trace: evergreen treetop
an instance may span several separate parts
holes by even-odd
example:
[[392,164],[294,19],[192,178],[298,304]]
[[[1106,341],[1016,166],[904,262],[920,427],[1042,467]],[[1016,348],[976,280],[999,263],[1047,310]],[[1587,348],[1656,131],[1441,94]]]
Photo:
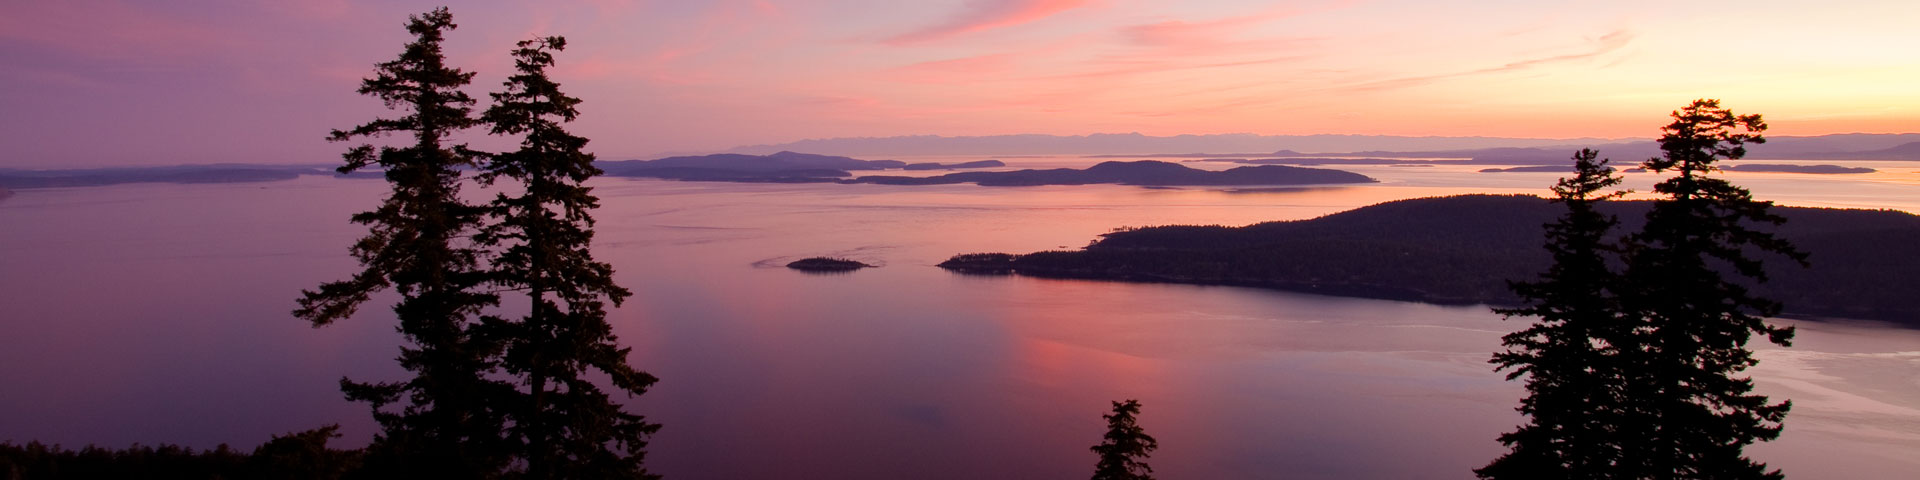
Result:
[[1760,255],[1778,255],[1805,266],[1806,255],[1760,226],[1781,224],[1785,219],[1770,212],[1771,202],[1754,200],[1747,190],[1713,175],[1717,162],[1744,157],[1746,144],[1764,143],[1766,125],[1759,115],[1738,115],[1705,98],[1675,112],[1660,141],[1664,156],[1646,161],[1647,169],[1677,173],[1654,188],[1665,197],[1656,201],[1643,230],[1629,237],[1626,258],[1626,313],[1636,320],[1636,345],[1627,354],[1634,367],[1627,396],[1636,402],[1635,421],[1619,425],[1624,434],[1638,438],[1626,456],[1639,459],[1630,478],[1783,478],[1781,473],[1743,456],[1745,445],[1777,438],[1791,402],[1770,403],[1767,397],[1753,393],[1752,379],[1733,376],[1758,362],[1746,346],[1755,333],[1780,346],[1789,346],[1794,328],[1772,326],[1764,318],[1779,313],[1780,304],[1750,293],[1750,286],[1767,278]]
[[512,438],[523,451],[527,478],[651,478],[642,465],[646,438],[659,427],[627,412],[586,375],[605,374],[616,388],[630,395],[643,394],[656,378],[627,364],[628,348],[620,347],[605,317],[604,302],[618,304],[631,293],[613,282],[611,265],[596,261],[588,251],[593,237],[591,210],[599,205],[584,181],[602,172],[591,164],[595,156],[582,150],[588,140],[568,133],[561,124],[576,118],[579,99],[565,95],[545,71],[554,64],[553,53],[566,47],[562,36],[521,41],[513,52],[517,70],[483,116],[495,134],[523,136],[519,150],[493,155],[481,177],[484,181],[515,180],[525,188],[518,196],[498,195],[487,209],[494,220],[477,238],[499,252],[492,260],[492,282],[500,287],[527,292],[531,311],[518,322],[489,317],[486,333],[505,348],[500,367],[525,384],[527,391],[517,392],[508,414]]
[[1108,423],[1108,430],[1103,438],[1103,442],[1090,448],[1099,457],[1092,480],[1152,480],[1152,468],[1144,461],[1157,446],[1157,441],[1137,424],[1136,417],[1140,409],[1139,401],[1130,399],[1124,402],[1113,401],[1112,413],[1102,416]]
[[1618,346],[1630,341],[1619,312],[1617,287],[1620,277],[1608,260],[1617,249],[1607,239],[1618,220],[1596,210],[1595,203],[1619,196],[1623,192],[1601,193],[1622,181],[1594,150],[1584,149],[1574,155],[1574,176],[1558,180],[1553,201],[1566,205],[1567,213],[1546,227],[1546,245],[1554,262],[1539,280],[1510,284],[1526,302],[1524,307],[1495,309],[1507,317],[1535,317],[1534,323],[1501,339],[1508,350],[1495,354],[1492,360],[1512,380],[1525,377],[1528,394],[1517,408],[1530,422],[1499,438],[1512,451],[1475,472],[1484,479],[1609,478],[1600,474],[1619,461],[1621,439],[1608,427],[1620,421],[1626,399],[1618,386],[1623,375]]
[[294,314],[318,327],[349,316],[376,291],[390,287],[401,297],[393,307],[406,342],[397,360],[414,377],[405,381],[365,383],[341,379],[342,390],[350,400],[369,402],[383,430],[368,449],[366,464],[370,470],[398,476],[484,477],[507,466],[502,420],[489,402],[510,386],[488,379],[498,347],[472,334],[480,309],[496,303],[497,297],[483,288],[488,275],[480,268],[482,252],[469,241],[484,211],[459,199],[460,167],[474,164],[476,153],[461,145],[446,145],[450,134],[479,124],[471,111],[474,100],[459,89],[468,84],[474,74],[446,66],[441,47],[444,31],[457,28],[446,8],[410,17],[406,29],[416,37],[396,60],[377,64],[374,76],[363,81],[358,93],[379,98],[391,109],[407,112],[398,118],[380,118],[347,130],[333,130],[328,139],[339,141],[409,132],[415,141],[409,146],[375,148],[367,143],[350,149],[339,172],[350,172],[373,165],[383,168],[392,191],[376,209],[354,215],[352,221],[369,226],[369,234],[351,247],[363,270],[347,280],[331,282],[304,293]]

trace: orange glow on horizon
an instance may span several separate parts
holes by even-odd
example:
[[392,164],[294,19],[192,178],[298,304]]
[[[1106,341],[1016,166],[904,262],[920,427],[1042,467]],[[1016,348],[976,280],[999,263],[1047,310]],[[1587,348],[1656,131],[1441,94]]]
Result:
[[[713,2],[593,2],[458,6],[446,46],[449,61],[478,74],[470,91],[483,101],[512,67],[504,52],[528,33],[569,37],[554,77],[584,102],[576,129],[604,156],[625,158],[818,138],[947,135],[1142,133],[1152,135],[1232,133],[1437,136],[1650,138],[1670,111],[1695,98],[1719,98],[1736,111],[1766,115],[1776,135],[1920,132],[1920,48],[1918,3],[1902,0],[1840,0],[1820,3],[1668,2],[1633,0],[1596,4],[1309,0],[1284,4],[1223,0],[1170,3],[1123,0],[942,0],[919,2],[717,0]],[[251,5],[30,2],[0,6],[0,44],[12,54],[0,84],[12,113],[0,126],[0,140],[24,147],[6,163],[331,162],[338,147],[320,140],[324,133],[386,112],[377,101],[354,94],[359,79],[408,41],[401,21],[436,4],[404,1],[373,3],[331,2]]]

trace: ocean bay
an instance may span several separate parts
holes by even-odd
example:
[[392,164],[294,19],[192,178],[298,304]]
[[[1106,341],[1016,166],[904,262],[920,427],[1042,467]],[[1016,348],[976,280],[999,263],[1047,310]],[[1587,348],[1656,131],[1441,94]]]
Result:
[[[735,184],[597,179],[603,201],[595,251],[637,295],[610,317],[638,366],[663,378],[634,408],[665,426],[648,451],[651,469],[672,476],[755,478],[793,470],[834,478],[1077,477],[1090,464],[1106,400],[1142,399],[1142,424],[1163,442],[1152,463],[1165,478],[1255,478],[1283,470],[1293,478],[1460,478],[1502,451],[1493,438],[1521,419],[1511,409],[1521,390],[1485,364],[1501,334],[1519,327],[1478,306],[1452,307],[1235,288],[960,276],[931,267],[953,253],[1076,248],[1113,227],[1173,224],[1237,224],[1312,217],[1393,199],[1464,193],[1542,193],[1555,174],[1481,174],[1453,167],[1409,168],[1346,168],[1383,179],[1379,185],[1261,190],[1159,189],[1109,185],[1026,187]],[[287,314],[299,290],[353,271],[344,247],[361,233],[346,217],[373,204],[386,187],[377,181],[307,177],[285,182],[196,185],[147,184],[31,190],[0,203],[0,284],[10,335],[0,343],[5,409],[0,440],[123,445],[132,442],[251,446],[274,434],[339,422],[350,446],[365,443],[374,430],[362,406],[339,399],[337,378],[397,378],[392,316],[378,299],[350,321],[314,330]],[[1920,388],[1910,374],[1920,357],[1920,334],[1866,323],[1804,323],[1794,349],[1763,348],[1755,376],[1763,392],[1796,401],[1782,440],[1748,450],[1796,478],[1882,478],[1917,466],[1902,454],[1920,446]],[[1733,178],[1762,197],[1796,205],[1915,209],[1911,168],[1892,162],[1870,178],[1745,173]],[[814,255],[836,255],[883,266],[843,275],[807,275],[776,265]],[[1091,159],[1008,159],[1012,167],[1077,164]]]

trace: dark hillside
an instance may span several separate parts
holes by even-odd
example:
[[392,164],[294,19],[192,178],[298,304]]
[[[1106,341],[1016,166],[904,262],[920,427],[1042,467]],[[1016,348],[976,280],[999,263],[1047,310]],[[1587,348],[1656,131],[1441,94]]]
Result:
[[[1562,207],[1533,196],[1466,195],[1390,202],[1309,220],[1262,223],[1243,227],[1193,226],[1152,227],[1111,233],[1084,250],[1047,252],[1007,257],[972,257],[970,261],[956,259],[951,266],[982,272],[1003,269],[1034,276],[1255,286],[1340,295],[1447,303],[1509,304],[1518,300],[1506,287],[1507,280],[1530,279],[1547,266],[1542,225],[1561,214]],[[1781,207],[1775,210],[1790,219],[1778,232],[1811,254],[1812,268],[1803,269],[1783,258],[1768,258],[1774,281],[1758,287],[1761,292],[1786,304],[1789,314],[1891,320],[1920,327],[1920,285],[1907,281],[1910,272],[1920,271],[1920,253],[1904,247],[1920,242],[1920,218],[1905,212]],[[1604,207],[1622,219],[1622,231],[1637,230],[1649,202],[1611,202]],[[972,264],[997,261],[1005,265]]]

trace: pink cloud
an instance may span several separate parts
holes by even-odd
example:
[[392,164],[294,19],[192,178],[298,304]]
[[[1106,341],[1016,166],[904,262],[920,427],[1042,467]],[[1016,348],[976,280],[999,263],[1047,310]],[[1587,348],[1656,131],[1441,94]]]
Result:
[[265,6],[287,13],[295,17],[320,20],[331,20],[344,18],[358,9],[347,0],[282,0],[271,2],[264,2]]
[[28,42],[63,51],[100,58],[129,59],[160,57],[216,56],[235,46],[226,35],[204,25],[177,20],[161,14],[118,2],[51,2],[31,3],[13,8],[0,18],[0,39]]
[[923,62],[887,70],[884,75],[894,80],[911,83],[959,83],[970,82],[982,76],[1002,76],[1014,70],[1016,54],[1002,53],[952,59]]
[[107,91],[115,87],[111,83],[69,72],[27,67],[13,66],[0,73],[0,79],[12,78],[46,85],[84,89],[99,91]]
[[1054,79],[1083,79],[1119,77],[1189,70],[1242,67],[1298,61],[1309,57],[1303,56],[1290,55],[1210,62],[1195,62],[1190,59],[1168,58],[1124,60],[1114,60],[1105,62],[1098,68],[1050,77]]
[[1258,14],[1205,21],[1191,22],[1174,20],[1123,27],[1120,34],[1134,44],[1141,46],[1180,49],[1189,49],[1196,46],[1211,46],[1228,43],[1224,38],[1246,27],[1292,15],[1292,12],[1266,12]]
[[1627,46],[1635,36],[1631,31],[1617,30],[1601,36],[1594,40],[1590,49],[1580,52],[1519,60],[1496,66],[1467,71],[1388,79],[1362,83],[1345,87],[1345,91],[1382,91],[1421,85],[1445,79],[1518,71],[1546,65],[1574,62],[1598,58]]
[[770,16],[775,17],[784,16],[785,12],[778,5],[768,1],[762,0],[755,0],[752,4],[753,8],[760,14],[764,16]]
[[964,34],[1022,24],[1038,20],[1088,4],[1089,0],[969,0],[960,12],[938,24],[887,38],[882,42],[891,45],[905,45],[938,40]]
[[1285,5],[1243,15],[1201,21],[1170,20],[1153,23],[1125,26],[1118,29],[1118,34],[1131,45],[1150,50],[1153,55],[1163,57],[1186,57],[1200,55],[1228,55],[1256,52],[1267,55],[1280,48],[1301,46],[1305,41],[1297,38],[1267,38],[1241,39],[1247,31],[1263,24],[1317,12],[1345,7],[1355,2],[1343,0],[1312,5]]

